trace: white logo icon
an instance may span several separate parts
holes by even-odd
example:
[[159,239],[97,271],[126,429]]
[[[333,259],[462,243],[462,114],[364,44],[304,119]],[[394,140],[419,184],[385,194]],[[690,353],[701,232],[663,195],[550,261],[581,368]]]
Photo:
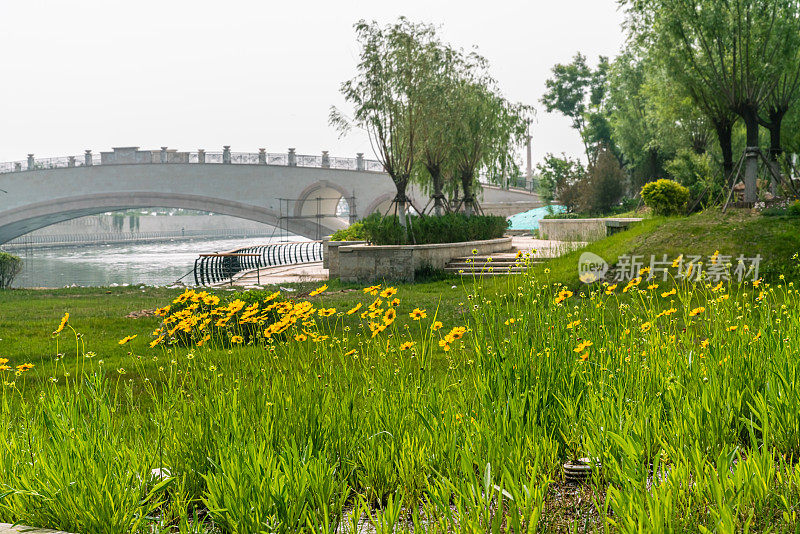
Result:
[[599,256],[590,252],[585,252],[580,255],[578,270],[580,280],[584,283],[589,284],[601,280],[605,275],[609,268],[607,262]]

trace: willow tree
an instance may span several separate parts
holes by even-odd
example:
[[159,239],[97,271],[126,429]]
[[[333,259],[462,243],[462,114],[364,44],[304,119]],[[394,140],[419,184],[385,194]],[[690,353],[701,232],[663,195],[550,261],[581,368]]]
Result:
[[462,203],[468,216],[479,208],[476,198],[476,188],[480,187],[478,179],[480,171],[484,171],[489,179],[498,182],[504,177],[518,172],[513,152],[522,144],[525,137],[531,108],[508,101],[500,94],[491,78],[472,69],[459,82],[455,90],[452,111],[453,168],[463,193]]
[[745,202],[757,201],[757,161],[756,151],[759,146],[759,113],[778,83],[787,60],[795,54],[800,30],[800,9],[794,0],[627,0],[629,8],[632,12],[647,13],[653,25],[653,32],[658,44],[658,51],[666,60],[677,81],[690,84],[687,89],[708,91],[716,97],[721,97],[727,108],[741,117],[746,129]]
[[438,42],[428,42],[423,57],[426,67],[424,80],[419,89],[420,103],[424,119],[420,121],[417,137],[419,151],[416,158],[421,172],[417,173],[419,185],[429,193],[433,202],[433,210],[436,215],[441,215],[450,208],[444,193],[446,180],[452,175],[453,159],[453,113],[460,71],[469,67],[463,55],[449,46]]
[[[769,160],[774,176],[778,176],[780,172],[779,158],[783,152],[781,133],[784,118],[800,96],[800,56],[796,54],[788,58],[782,69],[781,77],[769,95],[759,115],[759,123],[769,131],[770,139]],[[777,184],[773,176],[772,185],[772,192],[777,193]]]
[[430,25],[413,23],[402,17],[396,23],[382,26],[375,22],[368,23],[362,20],[354,26],[361,49],[356,77],[341,84],[341,94],[355,108],[351,118],[334,107],[330,111],[330,123],[344,135],[354,127],[362,129],[367,133],[374,153],[396,186],[395,204],[401,225],[406,226],[406,213],[409,201],[406,192],[414,167],[415,157],[419,150],[417,138],[421,122],[424,118],[420,91],[429,66],[426,52],[436,39],[434,28]]

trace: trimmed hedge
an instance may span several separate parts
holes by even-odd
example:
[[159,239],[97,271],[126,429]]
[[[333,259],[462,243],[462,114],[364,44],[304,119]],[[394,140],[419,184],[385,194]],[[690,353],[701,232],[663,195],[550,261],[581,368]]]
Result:
[[459,213],[436,216],[408,216],[407,234],[400,224],[398,216],[384,217],[375,213],[343,230],[335,232],[330,240],[337,241],[363,240],[378,245],[446,243],[493,239],[502,237],[508,227],[508,221],[502,216],[467,216]]

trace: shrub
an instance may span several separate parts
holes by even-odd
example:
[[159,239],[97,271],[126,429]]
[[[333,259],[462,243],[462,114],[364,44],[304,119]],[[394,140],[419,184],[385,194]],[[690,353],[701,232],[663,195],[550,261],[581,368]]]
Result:
[[417,216],[408,217],[408,232],[404,231],[396,216],[383,217],[376,212],[347,229],[334,233],[331,240],[366,240],[378,245],[401,244],[423,244],[459,242],[490,239],[502,237],[509,223],[503,216],[468,216],[458,213],[447,214],[440,216]]
[[680,149],[675,158],[666,163],[666,171],[679,183],[688,188],[692,202],[697,201],[699,206],[703,207],[707,206],[722,192],[723,184],[720,177],[716,179],[712,168],[713,164],[711,158],[708,154],[699,154],[687,149]]
[[0,289],[7,288],[9,287],[17,275],[21,272],[23,263],[20,258],[5,252],[0,252]]
[[646,205],[652,209],[655,214],[660,215],[672,215],[682,212],[685,208],[690,196],[689,190],[672,180],[663,179],[658,180],[647,184],[641,189],[641,195]]
[[365,228],[363,222],[359,221],[352,224],[347,228],[336,231],[331,237],[331,241],[362,241],[367,239]]

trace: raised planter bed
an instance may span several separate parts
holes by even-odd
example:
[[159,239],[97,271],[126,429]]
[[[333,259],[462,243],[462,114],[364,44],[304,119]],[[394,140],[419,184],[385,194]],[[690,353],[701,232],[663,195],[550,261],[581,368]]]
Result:
[[442,270],[454,258],[468,256],[473,254],[482,255],[512,251],[512,240],[509,236],[496,239],[466,242],[417,245],[371,245],[364,243],[326,241],[324,255],[330,278],[339,278],[342,282],[361,283],[366,284],[384,280],[390,281],[413,282],[417,272],[425,269]]
[[589,242],[598,240],[628,228],[631,223],[642,221],[642,218],[587,218],[585,219],[540,219],[539,224],[539,234],[540,238],[559,241],[576,241]]

